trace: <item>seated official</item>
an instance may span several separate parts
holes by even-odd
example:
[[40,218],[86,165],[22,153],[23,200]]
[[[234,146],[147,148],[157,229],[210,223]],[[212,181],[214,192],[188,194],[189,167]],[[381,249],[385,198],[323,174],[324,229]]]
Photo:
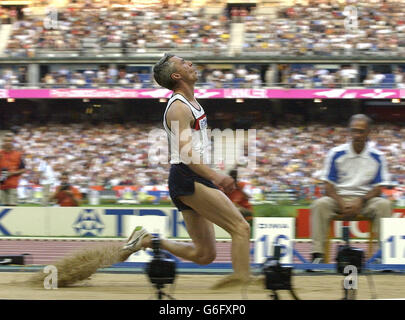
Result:
[[314,201],[311,207],[312,237],[313,243],[312,259],[314,264],[322,262],[330,220],[337,215],[347,220],[352,219],[359,215],[372,218],[374,222],[372,232],[378,235],[380,231],[380,218],[392,216],[391,201],[382,197],[382,187],[389,184],[389,175],[384,154],[370,145],[368,139],[372,120],[362,113],[351,117],[349,124],[351,137],[351,141],[345,144],[336,147],[329,151],[325,161],[322,180],[325,181],[325,196]]

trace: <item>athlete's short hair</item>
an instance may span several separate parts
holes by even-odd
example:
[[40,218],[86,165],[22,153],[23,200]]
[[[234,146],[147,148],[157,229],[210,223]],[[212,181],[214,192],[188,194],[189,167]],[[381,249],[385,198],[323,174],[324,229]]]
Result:
[[351,117],[349,121],[349,127],[355,121],[359,120],[364,121],[367,123],[368,129],[371,129],[372,123],[373,125],[373,120],[371,118],[364,114],[356,114],[352,116]]
[[163,57],[154,65],[153,70],[154,78],[158,84],[170,90],[173,90],[176,84],[176,81],[171,78],[171,75],[175,72],[175,68],[173,63],[168,60],[176,55],[168,53],[165,53]]

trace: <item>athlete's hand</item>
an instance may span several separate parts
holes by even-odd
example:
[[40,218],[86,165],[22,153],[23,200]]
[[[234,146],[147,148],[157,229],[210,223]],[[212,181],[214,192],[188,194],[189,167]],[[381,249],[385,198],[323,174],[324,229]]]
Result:
[[228,193],[232,192],[235,188],[236,187],[235,182],[233,178],[229,176],[221,174],[218,174],[213,181],[213,183],[219,187],[224,193]]

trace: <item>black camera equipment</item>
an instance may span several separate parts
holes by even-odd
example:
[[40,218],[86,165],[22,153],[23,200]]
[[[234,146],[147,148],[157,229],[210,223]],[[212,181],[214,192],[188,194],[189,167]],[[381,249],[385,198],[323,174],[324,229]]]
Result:
[[69,190],[70,186],[69,184],[62,184],[60,187],[60,191],[65,191]]
[[160,239],[156,237],[152,239],[153,259],[147,264],[146,268],[146,272],[151,282],[157,290],[157,296],[160,301],[165,295],[170,299],[174,300],[174,298],[167,294],[162,291],[162,290],[166,284],[171,284],[174,282],[176,274],[176,264],[174,260],[170,258],[170,255],[165,251],[160,249]]
[[[350,246],[349,241],[349,227],[346,222],[343,227],[343,239],[346,244],[338,246],[337,254],[336,259],[336,264],[337,272],[346,275],[346,272],[352,271],[352,277],[355,276],[363,271],[365,263],[365,258],[364,251],[358,248],[354,248]],[[349,279],[349,282],[344,281],[343,284],[344,296],[343,300],[355,300],[357,291],[357,279]],[[354,270],[357,272],[353,275]],[[347,268],[350,265],[351,269]]]
[[[369,275],[365,267],[365,255],[363,250],[356,248],[350,247],[349,240],[349,227],[346,222],[344,222],[343,229],[343,239],[345,242],[345,244],[338,247],[336,261],[337,272],[346,275],[346,273],[351,271],[351,278],[347,279],[347,277],[343,282],[344,295],[343,300],[355,300],[357,291],[357,279],[353,279],[353,276],[357,278],[357,275],[361,273],[366,275],[371,292],[371,298],[376,300],[377,296],[373,280],[370,273]],[[349,265],[351,268],[346,269]],[[355,271],[355,275],[353,275],[353,271]]]
[[364,267],[364,260],[365,258],[364,251],[360,249],[351,247],[349,241],[349,228],[346,224],[343,227],[343,239],[346,244],[338,246],[337,256],[336,259],[337,263],[336,265],[338,273],[344,273],[345,266],[352,265],[357,268],[357,272],[360,273]]
[[6,168],[2,168],[0,174],[0,184],[2,184],[7,180],[8,176],[8,169]]
[[275,244],[274,249],[274,253],[273,257],[269,257],[263,264],[263,271],[265,275],[265,279],[266,289],[272,290],[272,294],[269,296],[274,300],[280,300],[276,290],[289,290],[290,293],[295,300],[299,300],[298,296],[295,293],[291,284],[292,271],[293,267],[283,266],[280,264],[281,246]]
[[32,256],[28,253],[23,253],[25,254],[11,255],[0,255],[0,265],[11,265],[9,264],[18,265],[23,265],[32,264]]

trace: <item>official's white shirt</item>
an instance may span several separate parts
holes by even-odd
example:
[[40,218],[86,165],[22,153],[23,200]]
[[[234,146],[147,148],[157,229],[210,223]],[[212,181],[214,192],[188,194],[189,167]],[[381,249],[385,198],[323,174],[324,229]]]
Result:
[[358,155],[353,149],[351,143],[347,143],[334,148],[329,151],[325,160],[323,171],[320,179],[326,181],[334,185],[338,194],[344,196],[363,196],[376,186],[381,185],[389,185],[390,179],[384,154],[380,151],[372,147],[368,142],[362,152]]

